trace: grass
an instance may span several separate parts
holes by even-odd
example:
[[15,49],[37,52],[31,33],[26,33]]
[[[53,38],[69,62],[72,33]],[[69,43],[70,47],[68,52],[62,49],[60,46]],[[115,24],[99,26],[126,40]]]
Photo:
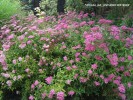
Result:
[[0,0],[0,20],[7,19],[8,19],[15,14],[21,13],[21,9],[20,2],[17,0]]

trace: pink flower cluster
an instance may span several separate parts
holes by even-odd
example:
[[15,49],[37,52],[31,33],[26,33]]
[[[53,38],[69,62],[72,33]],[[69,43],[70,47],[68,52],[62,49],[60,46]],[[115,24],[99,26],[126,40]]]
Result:
[[7,70],[8,69],[6,61],[5,62],[6,58],[5,55],[3,51],[0,51],[0,64],[2,65],[3,69],[3,70]]
[[101,40],[103,37],[102,33],[98,32],[92,32],[90,33],[84,32],[85,42],[85,50],[91,51],[95,51],[96,47],[94,42],[98,40]]
[[119,40],[120,38],[120,29],[116,26],[111,26],[110,30],[110,34],[116,39]]
[[48,76],[45,80],[47,84],[51,84],[53,77],[51,75],[49,78]]
[[100,19],[98,23],[103,24],[112,24],[114,22],[112,20],[102,19]]
[[107,54],[107,58],[109,59],[111,65],[115,66],[115,68],[118,64],[118,57],[116,53],[108,55]]
[[64,92],[58,92],[57,95],[57,100],[64,100]]

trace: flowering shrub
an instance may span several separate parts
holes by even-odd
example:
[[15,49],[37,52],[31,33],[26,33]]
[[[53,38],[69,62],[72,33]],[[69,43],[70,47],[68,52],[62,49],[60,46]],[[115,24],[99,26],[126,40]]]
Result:
[[120,98],[124,100],[133,98],[132,92],[133,92],[133,76],[133,36],[131,33],[133,29],[125,26],[120,27],[113,25],[111,20],[101,19],[97,22],[87,18],[87,14],[82,13],[78,14],[74,12],[69,12],[65,15],[58,16],[58,19],[53,16],[47,16],[43,18],[39,19],[32,16],[19,20],[18,16],[13,16],[8,25],[1,27],[0,33],[0,39],[2,46],[0,52],[0,71],[1,75],[0,80],[0,86],[1,90],[4,96],[4,90],[14,90],[21,95],[23,100],[34,100],[51,99],[64,100],[66,96],[77,100],[87,96],[95,98],[97,96],[105,96],[105,98],[109,98],[112,100]]

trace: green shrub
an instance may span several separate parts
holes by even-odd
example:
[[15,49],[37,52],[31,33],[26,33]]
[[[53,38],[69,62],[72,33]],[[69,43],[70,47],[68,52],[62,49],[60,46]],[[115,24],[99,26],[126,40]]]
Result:
[[131,11],[127,13],[122,19],[121,25],[125,25],[129,27],[133,27],[133,11]]
[[77,12],[84,11],[85,10],[85,6],[82,1],[83,0],[66,0],[66,11],[79,11]]
[[40,4],[41,9],[48,15],[57,15],[57,0],[42,0]]

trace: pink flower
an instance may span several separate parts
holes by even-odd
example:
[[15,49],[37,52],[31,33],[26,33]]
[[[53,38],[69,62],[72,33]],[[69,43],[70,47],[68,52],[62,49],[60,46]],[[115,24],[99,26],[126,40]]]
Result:
[[20,75],[18,75],[18,79],[21,79],[23,77]]
[[52,77],[51,75],[49,78],[48,76],[45,80],[47,84],[51,84],[53,78]]
[[110,33],[115,39],[119,40],[120,35],[119,37],[120,34],[120,31],[118,27],[116,26],[111,26],[110,30],[111,32]]
[[88,24],[90,25],[92,25],[96,22],[94,21],[89,21]]
[[91,16],[93,16],[94,18],[95,14],[94,11],[93,13],[92,11]]
[[41,69],[38,70],[40,74],[41,73],[44,71]]
[[108,47],[106,43],[101,43],[99,46],[99,48],[103,49],[105,52],[109,53],[109,51]]
[[118,88],[118,89],[121,93],[125,93],[126,89],[125,91],[125,88],[123,84],[120,84]]
[[96,81],[93,83],[97,86],[101,85],[100,84],[100,83]]
[[15,60],[12,61],[14,65],[15,64],[18,62]]
[[28,33],[29,32],[24,32],[26,33],[22,34],[26,36]]
[[18,60],[21,61],[22,61],[22,57],[19,57]]
[[18,40],[21,41],[25,38],[25,35],[22,35],[18,37]]
[[67,61],[67,57],[65,56],[62,58],[66,61]]
[[67,80],[66,83],[70,85],[71,84],[71,80]]
[[69,72],[72,68],[69,66],[65,68],[68,70]]
[[97,67],[97,64],[94,64],[90,66],[95,70],[96,68],[97,70],[98,65]]
[[94,32],[96,33],[93,33],[93,37],[97,40],[101,40],[103,37],[102,33],[98,32]]
[[29,40],[28,39],[27,44],[31,44],[32,42],[33,41]]
[[52,99],[54,94],[55,94],[55,93],[54,89],[52,89],[49,94],[48,97]]
[[88,13],[86,13],[83,15],[83,19],[84,18],[88,17]]
[[8,51],[10,47],[10,45],[3,44],[2,46],[4,50],[4,51]]
[[109,81],[108,78],[104,78],[104,82],[106,85]]
[[35,87],[36,86],[40,83],[39,82],[37,79],[34,83]]
[[111,20],[101,19],[100,19],[98,23],[103,24],[111,24],[113,22]]
[[70,91],[69,90],[68,95],[73,96],[75,92],[74,91]]
[[126,95],[122,93],[117,94],[120,96],[122,100],[126,100]]
[[12,84],[11,80],[9,80],[5,83],[10,87]]
[[124,66],[121,66],[120,69],[120,71],[124,71]]
[[119,76],[115,79],[119,80],[123,79]]
[[74,60],[73,60],[68,61],[72,64],[73,62],[74,64]]
[[86,25],[86,21],[84,21],[80,23],[80,25],[81,27]]
[[117,85],[120,85],[120,81],[118,80],[114,80],[113,83]]
[[75,55],[75,57],[78,57],[80,54],[78,51]]
[[86,32],[84,32],[84,38],[86,39],[85,42],[86,45],[92,43],[90,42],[94,42],[96,39],[94,36],[94,31],[93,33],[89,33],[89,34]]
[[57,100],[64,100],[64,92],[58,92],[57,95]]
[[99,78],[104,79],[104,76],[102,75],[99,76],[101,77]]
[[62,63],[57,63],[57,67],[58,65],[60,68],[61,64]]
[[81,83],[85,83],[87,80],[87,78],[81,77],[80,76],[80,81]]
[[90,51],[95,51],[96,47],[94,45],[90,44],[86,44],[85,50]]
[[63,27],[65,29],[67,29],[69,27],[67,23],[66,25],[64,22]]
[[83,34],[83,37],[86,38],[87,38],[89,34],[86,30]]
[[128,82],[128,87],[130,88],[132,86],[131,82]]
[[121,26],[122,31],[123,30],[127,30],[127,28],[124,24],[123,26]]
[[34,100],[34,96],[30,95],[29,100]]
[[0,63],[4,64],[3,63],[5,62],[5,58],[6,58],[3,52],[4,51],[0,51]]
[[78,46],[73,47],[73,49],[77,49],[81,48],[81,45],[76,45]]
[[46,93],[42,93],[42,98],[43,100],[46,96]]
[[31,89],[34,89],[35,87],[35,85],[33,83],[31,86]]
[[19,45],[19,48],[24,49],[26,47],[26,43],[23,43]]
[[128,59],[129,61],[132,60],[132,56],[128,55]]
[[92,70],[88,70],[88,74],[91,75],[93,73]]
[[109,81],[110,81],[116,76],[114,74],[110,74],[108,77]]
[[37,30],[37,26],[33,26],[29,28],[29,31],[36,30]]
[[116,53],[115,53],[111,55],[107,55],[107,57],[109,60],[111,64],[111,65],[116,66],[118,65],[118,58]]
[[43,47],[44,49],[48,49],[49,47],[49,45],[44,44]]
[[65,49],[66,47],[64,44],[61,48],[61,49]]
[[87,56],[87,55],[84,51],[82,54],[83,56]]
[[28,73],[30,69],[28,68],[24,70],[26,71],[24,72],[27,72]]
[[124,72],[124,76],[130,76],[131,75],[129,71],[125,71],[127,72]]
[[125,61],[125,58],[124,57],[120,57],[120,61],[123,62]]
[[12,34],[8,36],[9,41],[10,40],[14,38],[14,34]]
[[78,62],[80,61],[80,58],[77,58],[75,59],[77,63]]
[[4,33],[7,34],[11,31],[10,29],[6,29]]
[[16,73],[16,70],[12,70],[12,73]]
[[133,28],[127,28],[128,31],[133,31]]
[[45,21],[42,19],[38,19],[37,22],[39,24],[43,23]]
[[73,69],[77,69],[77,66],[75,65],[72,66]]
[[90,29],[92,32],[96,32],[100,30],[98,26],[95,26]]
[[95,59],[100,60],[102,60],[102,57],[98,55],[97,56],[96,54]]
[[10,76],[10,74],[5,73],[1,73],[2,76],[6,78],[9,78]]
[[78,76],[78,74],[75,74],[74,77],[75,80]]
[[54,69],[57,67],[55,66],[51,67]]

